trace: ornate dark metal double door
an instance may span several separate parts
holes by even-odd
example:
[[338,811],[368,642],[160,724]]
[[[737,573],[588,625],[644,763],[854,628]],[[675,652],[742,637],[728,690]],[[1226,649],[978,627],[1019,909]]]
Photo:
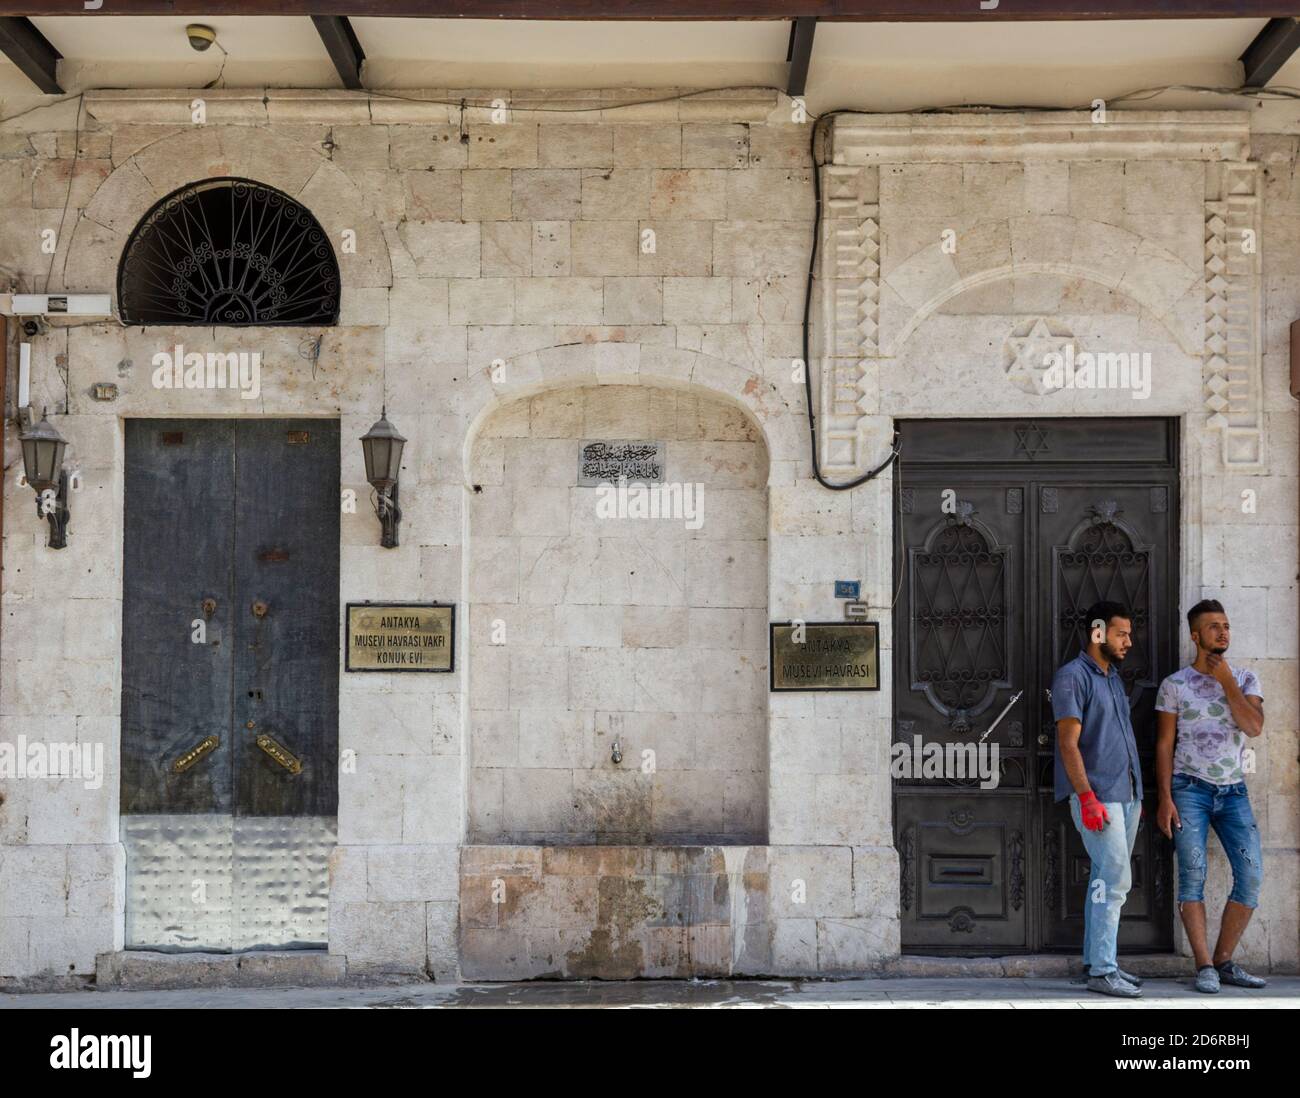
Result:
[[[1049,694],[1053,673],[1083,647],[1088,606],[1105,597],[1133,607],[1134,644],[1120,671],[1128,690],[1146,789],[1146,814],[1133,854],[1133,884],[1121,920],[1120,948],[1145,951],[1172,949],[1171,847],[1154,827],[1154,697],[1160,679],[1176,668],[1178,524],[1177,424],[1163,419],[905,421],[900,424],[902,445],[896,480],[894,658],[895,733],[894,821],[901,868],[902,945],[906,952],[972,954],[1079,950],[1090,863],[1067,810],[1053,795],[1054,729]],[[980,764],[988,774],[997,744],[996,787],[981,788]]]

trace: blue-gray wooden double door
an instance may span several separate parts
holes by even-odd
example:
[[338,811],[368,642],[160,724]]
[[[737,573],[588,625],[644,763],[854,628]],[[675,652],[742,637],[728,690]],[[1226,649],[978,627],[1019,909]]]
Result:
[[319,946],[326,940],[327,860],[334,842],[337,801],[339,582],[339,423],[335,420],[135,420],[126,423],[125,459],[121,785],[122,837],[127,849],[127,948],[228,950]]
[[901,931],[904,951],[976,954],[1079,950],[1090,865],[1077,831],[1052,792],[1055,730],[1048,693],[1055,669],[1078,653],[1085,639],[1088,607],[1099,599],[1119,601],[1132,607],[1135,644],[1121,667],[1142,760],[1147,809],[1133,855],[1133,885],[1122,914],[1120,946],[1145,951],[1172,948],[1171,846],[1154,828],[1154,702],[1157,685],[1178,665],[1178,480],[1176,423],[1159,418],[1011,420],[903,421],[896,482],[894,656],[894,744],[998,746],[998,786],[981,790],[978,777],[944,772],[942,777],[894,777],[895,840],[900,855]]

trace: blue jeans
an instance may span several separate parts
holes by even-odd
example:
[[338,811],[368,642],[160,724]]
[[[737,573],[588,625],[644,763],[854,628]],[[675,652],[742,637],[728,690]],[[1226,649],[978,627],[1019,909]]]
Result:
[[1174,774],[1170,791],[1182,825],[1173,833],[1178,865],[1178,902],[1203,902],[1207,867],[1208,829],[1213,827],[1228,858],[1233,873],[1233,886],[1229,900],[1251,908],[1257,907],[1262,879],[1262,857],[1261,842],[1244,782],[1222,787],[1188,775]]
[[1141,804],[1136,799],[1125,802],[1103,802],[1109,819],[1101,831],[1090,831],[1082,825],[1078,794],[1070,794],[1070,812],[1090,860],[1091,872],[1084,904],[1084,927],[1083,958],[1091,976],[1103,976],[1117,970],[1117,942],[1121,909],[1131,886],[1131,857],[1141,816]]

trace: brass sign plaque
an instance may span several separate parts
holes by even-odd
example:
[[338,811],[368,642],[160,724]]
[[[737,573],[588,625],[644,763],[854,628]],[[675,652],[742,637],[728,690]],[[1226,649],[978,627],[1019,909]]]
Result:
[[347,605],[347,633],[345,667],[347,671],[394,672],[401,671],[449,672],[454,669],[455,606],[448,604],[366,603]]
[[876,690],[880,688],[878,654],[878,622],[770,623],[770,687],[773,692],[810,690]]

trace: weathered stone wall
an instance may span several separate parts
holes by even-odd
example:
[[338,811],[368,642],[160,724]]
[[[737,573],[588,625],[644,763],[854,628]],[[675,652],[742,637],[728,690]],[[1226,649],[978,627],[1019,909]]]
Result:
[[[0,250],[18,289],[111,290],[129,232],[159,199],[181,185],[213,176],[246,176],[282,189],[317,216],[337,250],[343,283],[341,324],[327,330],[122,328],[114,322],[59,322],[33,341],[33,404],[48,406],[81,475],[67,551],[51,552],[15,474],[6,478],[5,651],[0,700],[6,733],[103,742],[109,771],[97,791],[67,782],[5,782],[0,820],[0,976],[91,973],[97,953],[121,948],[124,876],[118,833],[117,759],[120,705],[122,418],[141,415],[329,415],[343,418],[343,487],[367,499],[358,438],[385,403],[410,442],[402,478],[402,548],[381,550],[376,522],[364,506],[343,515],[341,600],[449,600],[468,607],[466,443],[494,407],[553,388],[639,382],[726,399],[760,430],[773,492],[791,494],[805,456],[799,387],[793,380],[811,210],[805,130],[773,96],[724,95],[617,110],[618,93],[513,96],[510,120],[494,125],[488,112],[324,93],[211,91],[200,123],[188,92],[106,93],[32,112],[2,127]],[[341,675],[340,749],[356,752],[356,771],[340,774],[339,844],[332,867],[330,948],[354,968],[456,972],[459,848],[467,832],[467,632],[472,614],[461,614],[457,673],[444,676]],[[192,351],[261,351],[263,391],[254,408],[232,391],[157,391],[150,384],[152,354],[180,343]],[[885,845],[888,831],[852,822],[838,833]],[[117,384],[116,402],[93,401],[93,383]],[[816,968],[815,946],[804,938],[801,964]],[[55,254],[40,251],[45,228],[58,235]],[[12,431],[5,463],[13,470],[18,454]],[[749,782],[750,805],[769,800]]]
[[[646,386],[604,386],[552,391],[501,408],[484,424],[473,446],[470,521],[470,746],[469,837],[471,842],[760,843],[766,840],[767,459],[756,429],[738,408],[678,391]],[[663,443],[662,484],[618,488],[579,482],[582,440],[656,440]]]
[[[358,763],[340,776],[339,845],[332,863],[330,949],[353,969],[458,972],[464,895],[486,862],[461,859],[475,807],[472,730],[476,556],[470,452],[484,425],[550,390],[645,384],[742,408],[767,453],[767,617],[836,619],[833,580],[858,577],[883,634],[881,692],[766,695],[768,919],[759,933],[776,974],[861,972],[898,952],[898,872],[890,811],[891,473],[853,492],[830,494],[812,481],[797,357],[813,213],[807,130],[776,97],[742,93],[617,109],[620,91],[518,94],[503,125],[458,108],[333,92],[206,92],[206,119],[193,121],[190,92],[97,93],[0,123],[0,260],[21,290],[111,291],[126,236],[158,199],[182,184],[214,176],[244,175],[281,188],[311,209],[336,245],[343,283],[341,324],[324,330],[123,328],[113,321],[57,321],[33,342],[33,404],[47,405],[80,473],[68,550],[51,552],[18,475],[16,432],[7,432],[0,736],[103,743],[108,772],[97,790],[72,781],[0,781],[0,978],[81,975],[122,943],[124,870],[118,816],[123,418],[128,416],[319,415],[343,420],[343,487],[368,497],[357,439],[386,406],[410,442],[402,476],[403,546],[384,551],[367,508],[343,516],[341,599],[457,601],[459,666],[453,675],[341,675],[340,744]],[[1245,942],[1249,964],[1297,965],[1296,581],[1296,414],[1286,390],[1286,326],[1300,311],[1294,136],[1250,135],[1245,115],[1127,115],[1096,128],[1064,116],[844,119],[825,178],[826,220],[816,322],[825,471],[838,480],[881,459],[896,415],[1133,414],[1132,399],[1039,393],[1010,374],[1007,337],[1027,322],[1064,323],[1082,340],[1119,340],[1159,352],[1158,385],[1140,412],[1181,417],[1184,429],[1183,598],[1218,593],[1233,613],[1237,655],[1262,674],[1270,725],[1253,791],[1269,860],[1264,905]],[[154,390],[150,356],[179,342],[189,349],[262,352],[262,396],[253,409],[234,392]],[[1258,228],[1254,258],[1226,246]],[[116,383],[116,402],[93,400],[93,383]],[[701,861],[682,876],[733,876]],[[1258,490],[1257,511],[1239,512],[1243,488]],[[530,113],[526,107],[577,107],[582,113]],[[40,251],[45,228],[58,235],[53,255]],[[946,228],[956,231],[955,254],[939,245]]]
[[593,846],[550,847],[466,846],[462,853],[461,928],[463,976],[468,979],[566,978],[570,979],[701,978],[772,974],[774,909],[781,910],[781,896],[772,896],[767,846]]

